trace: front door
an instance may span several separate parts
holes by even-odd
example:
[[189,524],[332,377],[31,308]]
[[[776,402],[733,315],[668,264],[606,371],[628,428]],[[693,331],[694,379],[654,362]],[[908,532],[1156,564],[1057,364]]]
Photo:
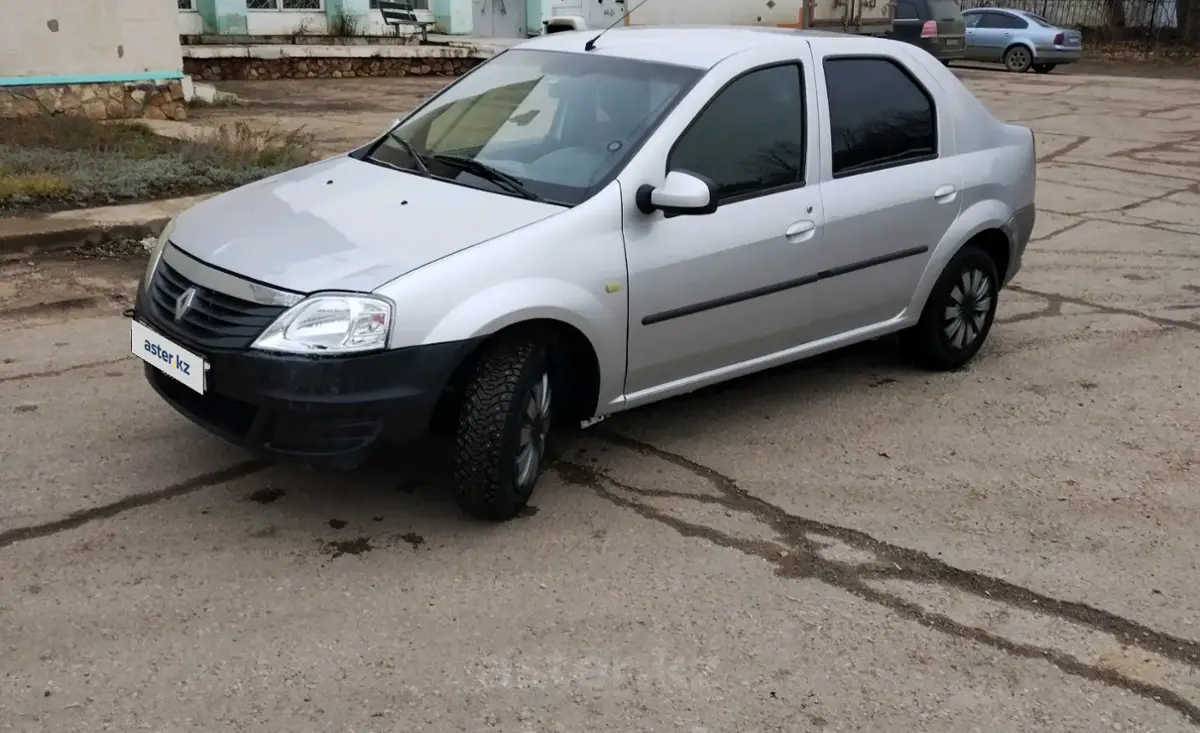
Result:
[[1000,61],[1012,38],[1012,29],[1007,21],[1008,17],[1000,13],[984,11],[973,15],[978,16],[969,32],[968,40],[971,48],[972,58],[983,61]]
[[801,64],[769,65],[743,74],[722,89],[681,134],[664,163],[667,170],[687,171],[710,179],[716,188],[719,207],[712,214],[692,216],[632,215],[625,224],[629,282],[629,340],[626,394],[631,406],[651,397],[666,396],[714,381],[718,371],[808,342],[813,293],[805,286],[815,281],[815,254],[821,246],[824,221],[820,191],[812,182],[807,148],[818,137],[808,129],[804,110],[814,108]]
[[819,288],[822,336],[833,336],[886,321],[900,315],[908,305],[932,253],[959,215],[963,180],[954,153],[953,118],[936,106],[929,91],[938,85],[918,64],[905,65],[900,59],[826,56],[823,65],[830,129],[830,168],[822,185],[826,224]]
[[476,35],[487,37],[506,38],[523,38],[527,35],[525,30],[526,12],[526,0],[474,0],[474,16],[473,27]]

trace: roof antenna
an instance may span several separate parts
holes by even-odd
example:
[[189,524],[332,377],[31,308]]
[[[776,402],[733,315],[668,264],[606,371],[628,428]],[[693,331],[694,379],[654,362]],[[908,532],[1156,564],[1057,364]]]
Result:
[[624,21],[636,10],[650,0],[642,0],[638,4],[624,13],[616,20],[594,37],[587,41],[584,47],[584,51],[594,51],[596,43],[602,36],[614,27]]

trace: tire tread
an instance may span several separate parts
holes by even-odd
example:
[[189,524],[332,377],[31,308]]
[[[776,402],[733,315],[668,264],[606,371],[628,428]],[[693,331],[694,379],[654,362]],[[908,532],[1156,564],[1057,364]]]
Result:
[[506,463],[504,455],[507,433],[514,418],[514,404],[523,391],[523,382],[530,367],[538,358],[539,348],[535,342],[528,340],[508,340],[492,345],[477,362],[467,382],[455,435],[454,466],[453,470],[456,500],[463,509],[474,516],[495,521],[504,521],[516,515],[528,499],[520,497],[512,484],[512,467]]

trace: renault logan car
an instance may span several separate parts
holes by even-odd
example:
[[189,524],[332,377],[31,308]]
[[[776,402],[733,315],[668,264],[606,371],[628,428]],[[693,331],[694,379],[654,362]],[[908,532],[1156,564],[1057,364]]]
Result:
[[932,369],[960,368],[977,353],[991,330],[1000,290],[1016,275],[1034,223],[1035,143],[1031,130],[999,121],[936,59],[913,46],[881,39],[780,29],[620,28],[589,44],[595,33],[557,33],[525,42],[478,66],[357,150],[230,191],[186,210],[164,231],[139,288],[131,343],[157,393],[188,418],[226,439],[275,457],[354,468],[376,448],[445,429],[454,443],[455,493],[469,513],[498,521],[513,517],[529,499],[545,463],[551,427],[582,423],[781,364],[895,332],[914,359]]

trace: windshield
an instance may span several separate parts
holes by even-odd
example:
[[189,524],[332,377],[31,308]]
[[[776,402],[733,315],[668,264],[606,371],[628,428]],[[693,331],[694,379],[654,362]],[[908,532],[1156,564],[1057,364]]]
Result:
[[365,159],[369,161],[499,193],[572,205],[582,202],[619,171],[619,167],[703,72],[697,69],[595,55],[518,49],[504,52],[461,79],[375,144]]

